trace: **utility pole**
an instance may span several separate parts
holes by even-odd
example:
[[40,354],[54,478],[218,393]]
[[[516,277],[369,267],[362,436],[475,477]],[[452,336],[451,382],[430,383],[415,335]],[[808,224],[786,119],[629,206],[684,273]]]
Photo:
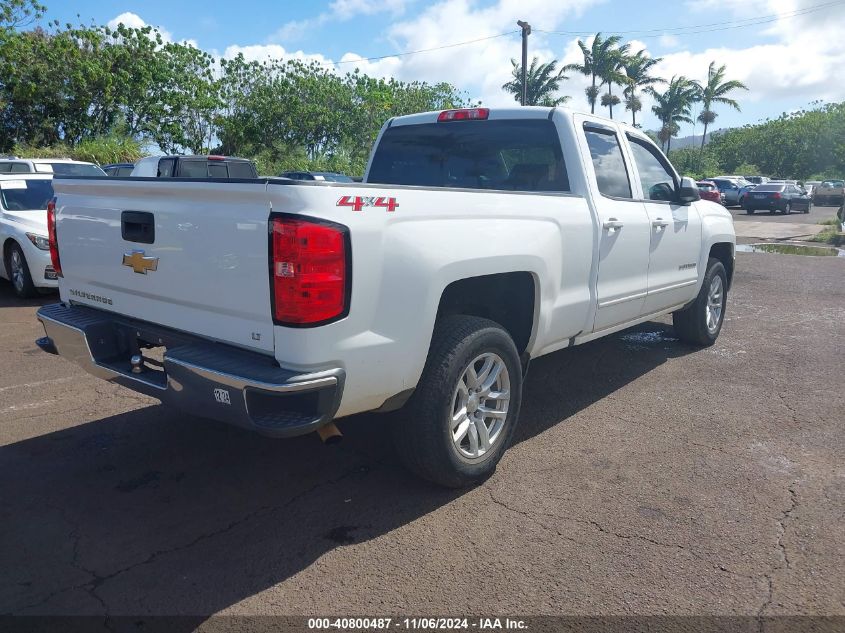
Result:
[[521,105],[526,106],[527,96],[527,39],[531,32],[531,26],[526,22],[518,19],[517,24],[522,29],[522,64],[521,75],[522,88]]

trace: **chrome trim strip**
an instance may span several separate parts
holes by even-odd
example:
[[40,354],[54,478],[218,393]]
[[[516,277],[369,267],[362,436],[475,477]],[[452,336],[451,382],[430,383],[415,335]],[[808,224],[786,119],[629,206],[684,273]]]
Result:
[[698,279],[694,279],[684,282],[682,282],[663,287],[653,290],[649,289],[648,294],[649,296],[655,294],[663,292],[677,289],[696,284],[698,283]]
[[247,388],[252,388],[281,393],[288,393],[309,390],[314,390],[337,385],[342,374],[342,370],[336,369],[310,374],[299,375],[294,382],[282,383],[268,383],[260,381],[251,381],[243,377],[207,368],[182,360],[171,357],[164,353],[165,369],[168,363],[178,365],[204,378],[216,381],[227,385],[233,388],[243,390]]
[[632,300],[642,298],[647,296],[647,291],[631,295],[599,303],[599,308],[609,307],[615,305]]
[[[38,318],[45,327],[45,333],[53,342],[60,355],[79,365],[89,373],[104,380],[111,381],[123,381],[134,382],[164,392],[167,388],[160,385],[129,374],[125,374],[100,364],[95,361],[84,332],[78,328],[49,317],[39,314]],[[45,321],[51,322],[52,326],[48,328]]]

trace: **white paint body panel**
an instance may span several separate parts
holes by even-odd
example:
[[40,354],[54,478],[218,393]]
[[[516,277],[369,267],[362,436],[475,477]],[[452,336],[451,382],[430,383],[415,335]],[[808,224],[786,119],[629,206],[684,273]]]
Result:
[[[551,116],[557,127],[569,175],[571,194],[545,194],[319,182],[285,184],[274,180],[245,183],[181,182],[177,180],[57,180],[59,245],[65,277],[60,283],[62,300],[82,303],[274,355],[283,367],[298,370],[344,369],[347,376],[337,417],[379,408],[388,398],[416,386],[426,359],[442,292],[453,281],[497,273],[521,271],[531,273],[535,286],[534,326],[527,351],[533,358],[618,329],[645,317],[651,290],[649,263],[653,250],[649,213],[643,200],[624,202],[638,235],[615,244],[602,244],[601,219],[617,212],[596,190],[589,153],[574,115],[564,109],[514,108],[491,111],[490,118],[546,118]],[[349,227],[352,252],[352,290],[348,317],[313,329],[273,326],[269,293],[268,220],[271,211],[328,219]],[[660,252],[661,268],[655,283],[675,283],[672,267],[695,261],[694,282],[671,296],[681,305],[696,297],[711,244],[734,241],[732,218],[717,204],[698,202],[676,210],[688,232]],[[157,219],[155,245],[134,245],[120,239],[121,210],[152,211]],[[135,247],[159,258],[159,270],[142,276],[121,265],[122,256]],[[369,206],[358,212],[337,203],[341,196],[385,196],[397,199],[396,212]],[[615,311],[607,310],[597,322],[598,304],[635,294],[641,295]],[[394,119],[393,126],[435,121],[437,112]],[[112,299],[109,306],[70,295],[71,288]],[[623,136],[627,128],[605,120]]]

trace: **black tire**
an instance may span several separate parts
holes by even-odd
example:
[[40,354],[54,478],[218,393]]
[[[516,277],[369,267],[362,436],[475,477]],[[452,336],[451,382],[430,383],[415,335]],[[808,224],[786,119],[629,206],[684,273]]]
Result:
[[[712,346],[718,338],[724,319],[727,295],[727,281],[725,267],[718,259],[710,258],[701,288],[697,297],[690,305],[683,309],[673,313],[673,323],[676,334],[683,341],[698,346]],[[715,276],[720,276],[722,282],[721,303],[721,310],[715,330],[711,331],[707,326],[708,302],[708,295]]]
[[[438,320],[422,375],[413,395],[404,409],[396,414],[392,427],[394,444],[401,460],[408,469],[422,478],[445,487],[458,488],[482,481],[492,474],[511,440],[518,418],[521,401],[522,373],[518,352],[509,334],[498,323],[474,316],[456,315]],[[493,352],[503,360],[510,382],[510,399],[505,420],[497,440],[484,455],[471,460],[461,455],[453,442],[451,425],[453,398],[458,384],[471,362],[482,354]]]
[[[13,242],[6,253],[6,266],[7,276],[12,283],[13,290],[19,298],[30,298],[36,296],[38,292],[33,282],[24,252],[18,244]],[[13,260],[16,256],[19,258],[20,276],[17,280],[13,272]]]
[[787,202],[783,210],[783,214],[787,215],[791,214],[791,202]]
[[754,209],[750,208],[746,208],[746,213],[749,215],[754,215],[755,211]]

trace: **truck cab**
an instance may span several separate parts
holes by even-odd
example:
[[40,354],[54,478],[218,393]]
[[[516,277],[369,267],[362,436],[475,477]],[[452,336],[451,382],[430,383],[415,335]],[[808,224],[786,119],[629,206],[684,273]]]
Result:
[[254,163],[246,159],[225,156],[213,155],[202,156],[196,155],[188,156],[177,155],[173,156],[153,156],[143,158],[136,162],[131,172],[130,177],[175,178],[194,178],[253,179],[258,177],[257,170]]

